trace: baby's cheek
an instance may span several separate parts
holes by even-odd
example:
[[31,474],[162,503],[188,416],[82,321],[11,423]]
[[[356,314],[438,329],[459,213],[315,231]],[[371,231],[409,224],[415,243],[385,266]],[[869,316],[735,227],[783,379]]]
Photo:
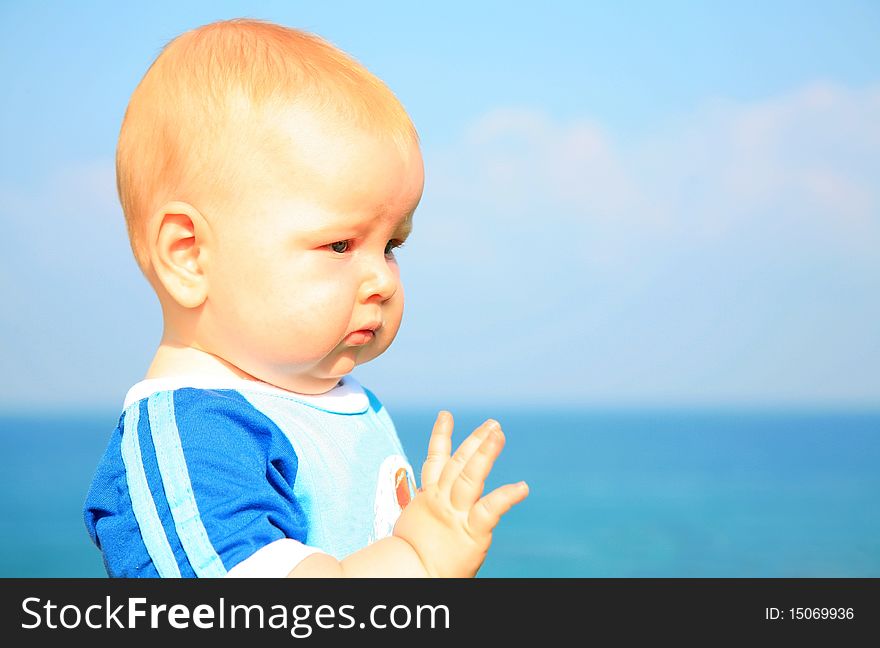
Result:
[[282,322],[278,322],[274,335],[283,331],[291,352],[311,357],[322,356],[334,348],[348,331],[351,319],[351,309],[346,307],[342,301],[328,300],[302,299],[288,305]]

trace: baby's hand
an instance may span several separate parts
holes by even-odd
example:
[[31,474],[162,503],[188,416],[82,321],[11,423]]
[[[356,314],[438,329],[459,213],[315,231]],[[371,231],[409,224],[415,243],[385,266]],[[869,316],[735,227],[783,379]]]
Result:
[[483,563],[491,542],[492,532],[503,514],[529,494],[525,482],[504,485],[481,498],[486,479],[504,444],[504,436],[498,423],[493,420],[486,421],[467,438],[450,459],[453,422],[451,414],[444,411],[439,414],[434,426],[422,472],[422,487],[416,496],[404,509],[395,526],[393,534],[407,541],[413,547],[430,576],[451,577],[473,577]]

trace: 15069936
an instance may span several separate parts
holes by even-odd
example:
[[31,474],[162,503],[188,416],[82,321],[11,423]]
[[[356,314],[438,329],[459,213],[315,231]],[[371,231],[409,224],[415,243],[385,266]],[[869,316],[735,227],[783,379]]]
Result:
[[839,607],[793,607],[789,609],[790,618],[793,620],[852,620],[854,617],[854,609],[850,607],[849,608]]

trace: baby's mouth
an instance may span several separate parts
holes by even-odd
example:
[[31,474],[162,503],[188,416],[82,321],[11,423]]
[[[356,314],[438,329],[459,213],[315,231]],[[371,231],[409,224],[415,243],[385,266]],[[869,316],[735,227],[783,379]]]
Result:
[[344,338],[343,342],[350,346],[357,346],[367,344],[375,338],[376,332],[382,327],[383,323],[379,318],[365,322],[363,327],[350,333]]
[[364,345],[374,339],[375,335],[374,331],[370,329],[362,329],[350,333],[345,337],[344,342],[349,345],[354,346]]

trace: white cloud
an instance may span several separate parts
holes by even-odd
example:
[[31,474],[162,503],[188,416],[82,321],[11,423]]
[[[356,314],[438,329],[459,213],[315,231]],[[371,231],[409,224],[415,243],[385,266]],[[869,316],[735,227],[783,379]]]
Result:
[[880,87],[857,90],[819,83],[755,104],[712,101],[678,123],[624,148],[598,125],[585,119],[561,124],[538,112],[502,108],[478,119],[461,140],[430,156],[431,193],[425,197],[445,208],[457,203],[461,221],[472,219],[470,204],[534,221],[535,228],[554,226],[596,237],[596,241],[624,246],[629,237],[702,245],[723,239],[744,228],[797,225],[799,232],[789,231],[798,240],[821,241],[865,254],[880,240],[880,181]]

